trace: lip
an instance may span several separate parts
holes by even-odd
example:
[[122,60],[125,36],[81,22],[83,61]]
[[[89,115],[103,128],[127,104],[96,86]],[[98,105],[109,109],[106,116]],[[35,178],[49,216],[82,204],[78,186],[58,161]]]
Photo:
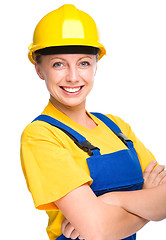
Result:
[[[69,86],[60,86],[61,89],[63,93],[69,96],[79,95],[82,91],[84,87],[84,85],[80,85],[82,86],[77,86],[73,87]],[[80,90],[75,92],[68,92],[63,89],[66,88],[70,88],[75,89],[76,88],[80,88]]]

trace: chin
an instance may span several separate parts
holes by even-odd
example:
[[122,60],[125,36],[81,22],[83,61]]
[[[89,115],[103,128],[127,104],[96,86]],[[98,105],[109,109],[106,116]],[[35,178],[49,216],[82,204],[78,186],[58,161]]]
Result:
[[67,107],[73,108],[82,107],[80,106],[85,107],[85,101],[83,102],[71,102],[69,101],[65,103],[62,104]]

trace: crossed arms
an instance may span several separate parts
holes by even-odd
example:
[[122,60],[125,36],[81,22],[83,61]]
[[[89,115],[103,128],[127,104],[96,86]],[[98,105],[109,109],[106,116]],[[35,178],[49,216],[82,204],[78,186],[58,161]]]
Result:
[[[66,218],[62,224],[62,233],[67,237],[74,239],[77,237],[86,239],[87,240],[119,240],[131,235],[141,229],[149,220],[160,220],[166,217],[166,173],[164,170],[164,166],[160,165],[155,168],[157,162],[151,162],[145,170],[144,175],[145,182],[143,190],[131,192],[118,192],[108,193],[98,197],[95,196],[88,184],[86,184],[74,190],[62,198],[56,201],[55,203],[62,212]],[[156,207],[160,205],[160,208]]]
[[114,193],[109,193],[102,196],[102,200],[107,204],[111,204],[122,207],[123,208],[129,212],[148,220],[157,221],[163,220],[166,216],[166,176],[165,178],[166,172],[162,170],[165,167],[160,165],[153,170],[153,162],[148,165],[147,169],[145,169],[144,176],[145,182],[144,189],[139,191],[126,192],[120,193],[122,192]]

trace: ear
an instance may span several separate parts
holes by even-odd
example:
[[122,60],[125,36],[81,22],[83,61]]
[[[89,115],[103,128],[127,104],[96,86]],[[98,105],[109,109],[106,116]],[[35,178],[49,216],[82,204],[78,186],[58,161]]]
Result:
[[40,65],[35,62],[35,68],[36,72],[38,75],[42,80],[46,80],[45,79],[42,73],[41,68],[42,67],[38,66]]

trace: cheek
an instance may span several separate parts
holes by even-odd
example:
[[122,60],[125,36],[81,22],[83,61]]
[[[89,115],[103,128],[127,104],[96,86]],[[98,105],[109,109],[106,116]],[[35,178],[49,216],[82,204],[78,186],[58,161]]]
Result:
[[61,77],[60,78],[59,74],[53,71],[48,71],[50,72],[46,74],[45,83],[46,81],[46,87],[47,85],[50,89],[51,86],[51,88],[56,87],[54,88],[58,87]]
[[92,71],[92,73],[88,75],[88,84],[92,87],[93,87],[94,81],[94,73]]
[[90,86],[90,90],[92,90],[94,83],[94,79],[95,78],[91,79]]
[[56,90],[60,87],[58,87],[58,83],[56,82],[54,78],[48,77],[45,81],[46,86],[49,92],[52,93],[54,93],[58,91]]
[[82,73],[82,76],[89,85],[93,85],[95,73],[94,68],[91,68],[89,71],[85,72]]

